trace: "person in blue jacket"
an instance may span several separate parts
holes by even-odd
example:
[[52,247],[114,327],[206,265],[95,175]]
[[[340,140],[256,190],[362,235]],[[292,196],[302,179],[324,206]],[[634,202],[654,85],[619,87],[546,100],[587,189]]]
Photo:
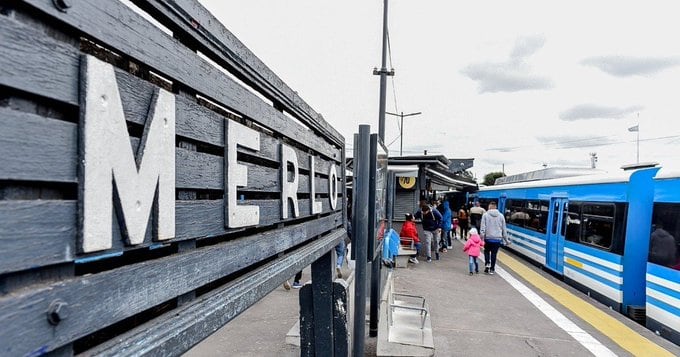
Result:
[[447,248],[450,249],[452,248],[451,236],[452,226],[452,212],[448,201],[444,201],[442,205],[442,220],[441,227],[443,232],[442,237],[442,242],[441,247],[439,251],[446,252]]

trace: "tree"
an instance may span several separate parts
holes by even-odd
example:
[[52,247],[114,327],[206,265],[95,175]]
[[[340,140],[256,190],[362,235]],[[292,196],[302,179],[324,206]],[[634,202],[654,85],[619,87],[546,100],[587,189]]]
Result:
[[501,177],[505,177],[506,175],[502,172],[492,172],[485,175],[484,178],[483,184],[487,186],[491,186],[494,185],[496,179]]

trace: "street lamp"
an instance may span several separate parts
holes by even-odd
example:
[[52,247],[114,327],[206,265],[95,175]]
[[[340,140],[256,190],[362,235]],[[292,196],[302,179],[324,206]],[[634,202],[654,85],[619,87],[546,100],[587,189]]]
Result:
[[417,112],[406,114],[402,112],[399,114],[392,113],[388,112],[384,112],[387,114],[400,117],[401,118],[400,133],[400,156],[404,155],[403,154],[403,121],[404,117],[414,116],[422,114],[422,112]]

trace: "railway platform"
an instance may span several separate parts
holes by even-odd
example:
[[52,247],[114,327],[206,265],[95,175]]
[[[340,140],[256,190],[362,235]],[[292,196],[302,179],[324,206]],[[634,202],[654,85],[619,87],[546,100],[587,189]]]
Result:
[[[394,269],[394,291],[420,295],[426,298],[430,309],[435,356],[680,356],[680,347],[569,286],[518,256],[506,251],[499,252],[499,263],[495,275],[468,274],[467,256],[462,252],[462,242],[456,241],[452,250],[441,255],[441,260]],[[189,351],[185,356],[299,356],[299,347],[286,343],[285,336],[298,317],[297,291],[280,288],[271,293],[232,322]],[[376,338],[366,337],[366,356],[375,356]],[[309,279],[309,273],[305,271],[303,279]]]

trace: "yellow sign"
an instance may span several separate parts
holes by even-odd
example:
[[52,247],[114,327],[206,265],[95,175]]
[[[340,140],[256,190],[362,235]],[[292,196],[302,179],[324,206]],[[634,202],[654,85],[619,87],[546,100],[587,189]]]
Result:
[[404,188],[405,189],[410,189],[414,187],[416,183],[416,178],[414,177],[399,177],[398,180],[400,187]]

